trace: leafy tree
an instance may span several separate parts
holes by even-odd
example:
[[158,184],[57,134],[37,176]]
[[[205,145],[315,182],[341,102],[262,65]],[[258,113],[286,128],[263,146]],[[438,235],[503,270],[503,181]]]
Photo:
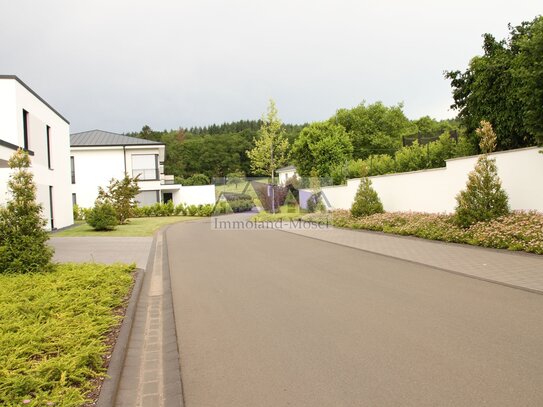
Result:
[[247,151],[247,155],[251,161],[251,167],[255,174],[270,175],[273,183],[275,175],[275,170],[287,164],[289,144],[281,121],[278,116],[278,112],[274,101],[270,99],[267,114],[262,120],[259,137],[254,140],[255,147],[251,150]]
[[466,71],[450,71],[445,74],[446,78],[450,79],[453,90],[454,103],[451,107],[459,111],[458,117],[466,128],[468,137],[473,145],[477,145],[476,130],[481,120],[489,120],[497,134],[497,149],[502,150],[534,145],[537,139],[543,142],[543,68],[540,62],[543,49],[543,17],[538,17],[531,22],[526,22],[516,27],[510,27],[510,37],[506,40],[497,41],[491,34],[485,34],[483,44],[484,55],[473,57]]
[[393,154],[397,149],[401,147],[402,136],[416,133],[416,128],[403,113],[403,105],[399,104],[391,107],[386,107],[382,102],[366,105],[364,102],[352,109],[342,109],[338,110],[335,116],[330,119],[331,122],[343,126],[349,135],[351,139],[353,147],[353,157],[365,159],[372,154]]
[[477,135],[481,138],[480,147],[483,154],[478,160],[474,170],[469,174],[466,189],[460,192],[457,197],[456,218],[457,224],[466,227],[481,221],[487,221],[505,215],[509,213],[508,196],[501,186],[501,182],[498,176],[496,162],[487,156],[496,148],[497,139],[490,123],[482,120],[481,126],[477,131]]
[[38,271],[51,271],[51,261],[53,254],[53,249],[45,243],[49,238],[48,234],[44,229],[46,221],[42,216],[42,206],[36,202],[36,187],[33,180],[33,173],[29,170],[30,160],[27,152],[19,148],[8,161],[9,168],[13,171],[7,185],[11,196],[5,207],[0,208],[0,273],[22,273]]
[[373,189],[371,181],[368,177],[363,177],[360,182],[354,201],[351,208],[351,214],[356,217],[368,216],[374,214],[384,212],[383,206],[378,196],[377,192]]
[[296,165],[297,171],[301,176],[309,176],[314,169],[318,177],[326,177],[330,176],[334,167],[338,165],[343,164],[351,159],[353,148],[349,136],[343,127],[329,122],[317,122],[311,124],[302,130],[291,151],[292,158]]
[[133,178],[126,174],[121,180],[111,179],[106,191],[100,186],[97,200],[97,204],[108,203],[112,205],[116,213],[119,224],[124,224],[133,214],[133,209],[137,206],[137,202],[135,200],[136,195],[139,193],[140,189],[137,183],[137,177]]

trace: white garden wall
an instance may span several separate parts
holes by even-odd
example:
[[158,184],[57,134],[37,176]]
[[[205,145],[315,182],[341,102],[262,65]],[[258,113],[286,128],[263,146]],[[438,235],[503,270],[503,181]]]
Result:
[[[455,197],[465,187],[469,174],[473,169],[478,157],[474,156],[447,160],[445,168],[427,170],[370,177],[374,187],[383,203],[385,211],[410,211],[440,213],[447,212],[453,212],[456,205]],[[541,185],[541,177],[543,173],[543,154],[539,154],[540,148],[534,147],[495,153],[490,156],[495,158],[502,184],[509,196],[510,207],[514,210],[535,210],[543,212],[543,189]],[[347,186],[322,187],[324,201],[330,209],[350,209],[361,179],[352,179],[347,181]],[[300,193],[300,202],[304,208],[311,192],[303,189]]]
[[204,185],[200,186],[181,186],[178,191],[174,193],[173,199],[175,204],[182,203],[186,206],[193,205],[215,204],[216,200],[215,185]]

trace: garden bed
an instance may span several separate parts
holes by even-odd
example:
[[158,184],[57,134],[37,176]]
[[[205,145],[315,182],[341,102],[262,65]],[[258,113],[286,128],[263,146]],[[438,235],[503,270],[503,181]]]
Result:
[[517,211],[488,222],[479,222],[468,228],[463,228],[455,225],[453,215],[439,214],[395,212],[379,214],[356,218],[351,215],[349,211],[343,210],[337,210],[326,213],[314,213],[303,216],[302,220],[319,223],[326,223],[332,226],[354,229],[360,229],[412,236],[441,241],[467,244],[491,248],[504,249],[539,254],[543,254],[543,214],[536,212],[529,212]]
[[124,313],[134,279],[133,266],[88,264],[64,264],[55,266],[54,272],[0,275],[0,405],[57,406],[81,406],[92,402],[98,395],[99,387],[107,369],[108,362]]

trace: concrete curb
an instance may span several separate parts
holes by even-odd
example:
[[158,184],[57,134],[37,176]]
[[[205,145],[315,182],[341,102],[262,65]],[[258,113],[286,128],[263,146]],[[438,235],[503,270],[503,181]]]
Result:
[[176,340],[169,345],[169,349],[165,349],[163,356],[164,375],[167,376],[165,387],[165,396],[167,402],[180,407],[185,407],[184,396],[184,391],[181,373],[181,365],[180,354],[178,346],[178,337],[177,328],[175,320],[175,311],[173,305],[173,295],[171,287],[171,277],[169,264],[168,247],[166,232],[173,225],[168,225],[161,229],[163,246],[163,274],[164,294],[163,305],[165,318],[163,327],[164,331],[164,338],[173,336]]
[[153,266],[156,243],[156,235],[152,243],[146,267],[146,270],[138,269],[136,279],[118,337],[113,349],[106,377],[101,387],[99,396],[95,407],[109,407],[113,406],[118,392],[122,369],[124,364],[128,348],[128,345],[131,333],[138,301],[145,276]]

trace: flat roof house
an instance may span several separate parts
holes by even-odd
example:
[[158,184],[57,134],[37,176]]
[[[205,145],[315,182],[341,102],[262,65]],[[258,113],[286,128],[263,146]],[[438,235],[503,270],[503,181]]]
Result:
[[214,203],[215,199],[215,193],[214,186],[210,185],[198,187],[185,187],[174,183],[173,175],[164,175],[165,146],[163,143],[100,130],[92,130],[84,132],[72,134],[70,138],[71,150],[70,158],[72,191],[72,202],[82,207],[89,208],[93,206],[98,193],[98,187],[106,187],[112,178],[119,179],[124,177],[125,173],[132,177],[139,176],[138,181],[140,192],[136,198],[140,206],[148,205],[159,202],[167,202],[171,200],[176,204],[183,203],[188,205]]
[[31,160],[31,168],[37,188],[37,201],[43,205],[43,215],[47,220],[47,229],[53,229],[65,227],[73,224],[73,214],[70,196],[71,187],[69,173],[70,166],[69,155],[69,122],[26,84],[15,75],[0,75],[0,205],[5,204],[8,199],[7,187],[10,171],[7,167],[7,162],[10,156],[19,148],[23,148],[29,152]]

